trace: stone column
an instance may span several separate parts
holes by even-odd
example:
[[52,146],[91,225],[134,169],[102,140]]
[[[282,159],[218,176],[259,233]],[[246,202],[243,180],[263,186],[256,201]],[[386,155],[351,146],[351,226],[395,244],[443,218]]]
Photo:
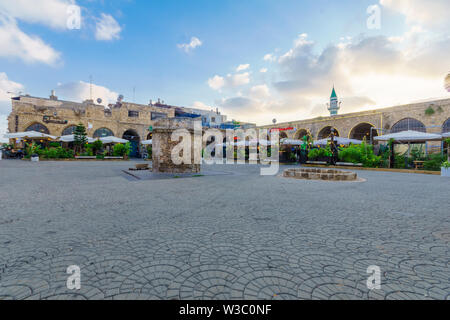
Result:
[[[152,150],[153,172],[158,173],[199,173],[201,169],[202,128],[201,121],[197,121],[190,118],[165,118],[156,121],[153,125],[152,138],[152,142],[153,146]],[[177,130],[188,132],[189,142],[191,154],[189,163],[174,164],[172,160],[172,150],[181,143],[182,145],[184,141],[180,140],[172,141],[172,134]]]

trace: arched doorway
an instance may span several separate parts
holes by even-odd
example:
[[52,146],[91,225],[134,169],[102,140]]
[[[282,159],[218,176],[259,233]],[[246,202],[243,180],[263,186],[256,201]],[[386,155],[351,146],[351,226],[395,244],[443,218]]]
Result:
[[337,129],[332,127],[333,126],[327,126],[320,130],[320,131],[318,135],[318,139],[320,140],[323,139],[327,139],[331,134],[332,129],[334,129],[335,133],[335,135],[339,137],[340,136],[338,131]]
[[350,139],[362,140],[371,141],[371,138],[378,136],[378,132],[377,131],[373,125],[369,123],[360,123],[351,130],[349,136]]
[[426,132],[426,128],[424,124],[420,121],[413,118],[406,118],[399,121],[395,124],[393,125],[391,129],[391,133],[396,133],[404,131],[412,130],[413,131]]
[[128,129],[130,130],[125,131],[122,137],[124,139],[130,141],[131,147],[130,157],[139,157],[140,155],[139,149],[140,141],[140,137],[136,131],[132,129]]
[[76,130],[77,126],[73,125],[71,126],[70,126],[66,128],[62,131],[62,136],[70,135],[74,134],[75,130]]
[[288,138],[288,136],[286,132],[280,132],[279,134],[279,138],[282,139]]
[[444,122],[443,127],[442,133],[445,133],[450,132],[450,118],[448,119]]
[[302,140],[305,136],[309,135],[309,132],[305,129],[298,129],[294,137],[297,140]]
[[106,128],[100,128],[95,131],[93,137],[96,138],[101,138],[105,137],[114,136],[114,134],[110,129]]
[[147,140],[151,140],[152,138],[152,133],[150,132],[147,136]]
[[35,123],[27,127],[26,132],[31,131],[39,132],[42,133],[46,134],[50,134],[48,128],[42,124],[40,123]]

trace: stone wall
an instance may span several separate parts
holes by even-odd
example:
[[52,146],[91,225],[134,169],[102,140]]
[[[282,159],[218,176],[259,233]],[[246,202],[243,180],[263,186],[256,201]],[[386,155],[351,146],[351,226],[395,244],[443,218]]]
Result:
[[[12,111],[8,118],[8,128],[10,132],[20,132],[24,131],[32,124],[39,123],[47,127],[51,135],[61,136],[64,129],[81,123],[87,128],[89,122],[93,127],[88,132],[88,136],[92,136],[97,129],[106,128],[112,131],[114,136],[122,138],[123,134],[128,130],[134,130],[139,136],[141,140],[147,140],[149,133],[149,128],[155,121],[151,120],[151,112],[165,113],[169,117],[175,117],[175,110],[173,109],[123,102],[120,108],[112,107],[110,112],[105,112],[105,107],[90,102],[80,103],[23,96],[12,99]],[[51,121],[68,122],[66,123],[47,123],[43,121],[44,116],[50,117]],[[128,117],[128,111],[139,111],[139,117]]]
[[[284,131],[288,136],[288,138],[297,139],[302,138],[299,136],[300,130],[305,130],[311,134],[315,140],[317,139],[321,130],[328,126],[335,127],[341,137],[352,138],[352,129],[360,124],[367,123],[374,127],[376,134],[380,135],[389,133],[390,129],[399,121],[406,118],[413,118],[422,122],[427,128],[427,132],[434,133],[441,133],[444,122],[450,118],[450,99],[445,99],[428,102],[419,103],[393,107],[368,111],[338,115],[331,117],[321,117],[313,119],[294,121],[259,127],[261,128],[287,128],[292,127],[296,129],[291,131]],[[426,110],[431,107],[434,111],[434,115],[426,115]]]
[[[189,119],[172,118],[168,119],[161,119],[155,122],[153,126],[153,146],[152,150],[153,172],[160,173],[199,173],[201,169],[202,130],[201,121],[196,121]],[[172,160],[172,151],[181,141],[172,141],[172,134],[177,130],[184,130],[190,139],[189,143],[191,155],[188,163],[175,164]]]

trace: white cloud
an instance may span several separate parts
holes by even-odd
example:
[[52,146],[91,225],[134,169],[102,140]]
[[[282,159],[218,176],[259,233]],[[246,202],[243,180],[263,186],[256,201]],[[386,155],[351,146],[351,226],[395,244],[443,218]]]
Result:
[[410,30],[399,36],[361,36],[352,38],[346,37],[339,43],[330,45],[321,50],[304,34],[299,35],[295,40],[292,47],[281,54],[273,68],[273,76],[260,85],[232,93],[232,95],[216,102],[231,116],[239,117],[239,114],[252,117],[258,123],[268,123],[273,117],[281,121],[286,121],[327,115],[326,103],[328,102],[333,84],[335,84],[339,99],[343,101],[341,112],[345,113],[398,105],[426,99],[448,97],[448,92],[444,89],[443,82],[450,65],[450,39],[448,35],[427,31],[419,26],[410,26]]
[[96,21],[96,28],[95,39],[102,41],[110,41],[120,39],[120,33],[122,30],[122,28],[116,20],[112,16],[108,14],[102,13],[100,18]]
[[266,68],[261,68],[260,71],[262,73],[267,73],[268,69]]
[[246,73],[241,73],[232,75],[228,75],[227,78],[229,85],[233,87],[241,86],[249,83],[250,81],[250,76],[249,72],[244,72]]
[[433,28],[447,28],[449,24],[450,1],[446,0],[380,0],[381,5],[387,8],[400,13],[405,16],[408,23],[411,24],[418,24]]
[[270,91],[267,85],[263,84],[265,85],[260,85],[252,87],[250,90],[250,97],[252,97],[254,99],[261,100],[268,99],[270,96]]
[[275,56],[272,54],[266,54],[263,58],[264,61],[268,61],[271,62],[276,61],[276,56]]
[[249,69],[250,65],[251,64],[243,64],[239,65],[236,69],[236,72],[239,72]]
[[43,42],[38,36],[28,35],[21,31],[17,25],[17,22],[12,18],[0,14],[0,57],[13,58],[19,58],[27,63],[44,63],[50,65],[54,65],[60,62],[60,53],[56,51],[50,46]]
[[[81,102],[85,100],[90,99],[90,84],[82,81],[78,81],[80,82],[75,82],[63,84],[58,84],[56,91],[56,95],[61,99],[63,99],[77,102]],[[95,102],[99,98],[103,99],[102,105],[107,105],[110,103],[115,103],[119,94],[103,86],[92,84],[92,97]]]
[[192,37],[190,43],[184,44],[178,44],[177,46],[181,49],[182,49],[187,53],[188,53],[196,48],[201,46],[203,44],[201,40],[196,37]]
[[208,85],[214,90],[219,90],[224,87],[225,83],[225,79],[223,77],[216,75],[214,77],[209,79],[208,81]]
[[246,73],[229,74],[225,77],[220,76],[216,75],[208,80],[208,85],[214,90],[218,91],[224,88],[233,88],[245,85],[249,83],[250,81],[250,73],[248,72],[244,72]]
[[67,25],[68,14],[67,10],[68,6],[76,4],[77,3],[73,0],[3,0],[0,3],[0,12],[12,18],[20,20],[29,23],[35,23],[44,25],[56,29],[65,29]]

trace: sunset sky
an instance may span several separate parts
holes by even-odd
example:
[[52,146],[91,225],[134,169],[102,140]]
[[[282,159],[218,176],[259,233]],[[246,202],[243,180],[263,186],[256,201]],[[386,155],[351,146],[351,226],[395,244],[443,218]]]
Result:
[[[384,107],[427,99],[450,97],[444,86],[444,79],[450,70],[450,1],[446,0],[346,0],[342,1],[258,0],[192,0],[188,1],[158,0],[143,1],[133,0],[98,1],[94,0],[0,0],[0,131],[0,137],[6,132],[6,118],[11,109],[10,92],[46,97],[55,88],[58,98],[79,101],[89,98],[89,76],[94,80],[94,98],[101,98],[106,102],[114,102],[119,94],[123,94],[126,101],[132,101],[135,87],[135,102],[144,104],[160,98],[169,104],[189,107],[218,108],[231,119],[267,124],[275,117],[279,122],[327,115],[326,106],[334,83],[339,99],[343,101],[341,113]],[[81,24],[79,29],[68,28],[68,21],[73,21],[67,10],[68,4],[81,7]],[[381,14],[379,28],[374,23],[377,11]]]

